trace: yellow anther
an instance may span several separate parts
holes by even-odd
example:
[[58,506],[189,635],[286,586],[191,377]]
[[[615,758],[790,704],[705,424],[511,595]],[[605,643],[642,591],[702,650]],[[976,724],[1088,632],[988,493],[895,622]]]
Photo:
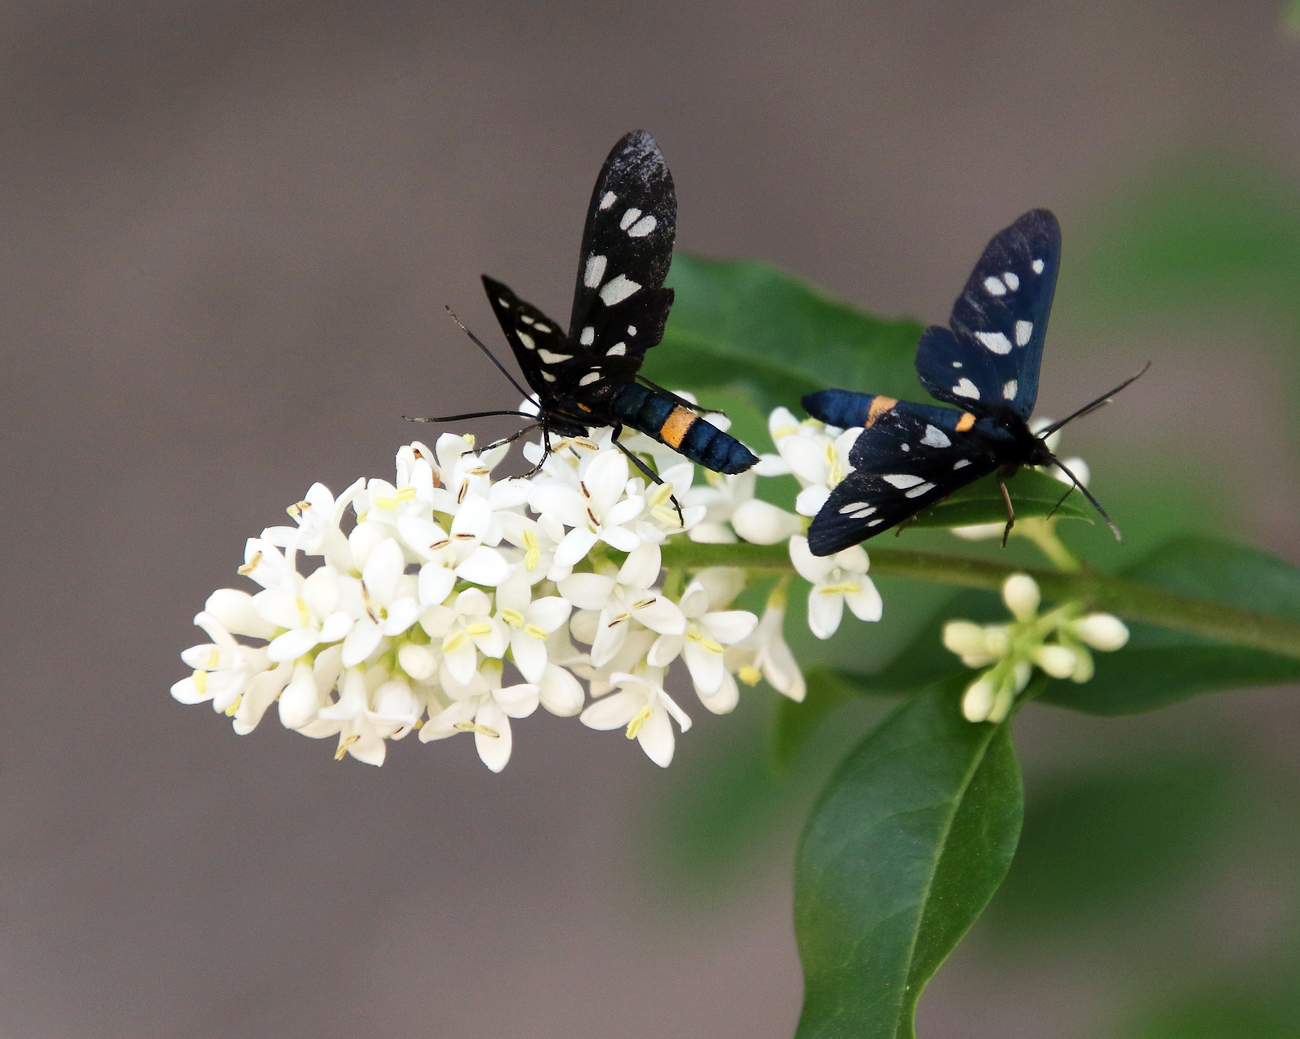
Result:
[[824,595],[849,595],[858,593],[860,590],[860,586],[857,582],[847,581],[836,585],[828,585],[817,590]]
[[260,551],[255,552],[251,559],[238,568],[237,572],[242,576],[246,576],[256,569],[261,562],[264,554]]
[[758,684],[762,677],[762,671],[753,665],[746,665],[738,671],[736,677],[745,684],[752,687]]
[[525,624],[525,619],[523,614],[516,610],[510,608],[501,611],[500,616],[503,621],[512,627],[521,627]]
[[302,500],[287,507],[286,511],[292,518],[296,519],[305,512],[311,509],[311,503],[305,500]]
[[295,599],[300,624],[304,627],[308,626],[312,619],[310,611],[304,599],[298,595]]
[[459,731],[466,732],[472,732],[493,738],[499,738],[500,733],[490,727],[484,726],[469,720],[455,723],[454,728]]
[[193,681],[197,692],[201,695],[206,695],[208,671],[204,670],[195,670],[193,674]]
[[537,640],[544,640],[548,637],[548,633],[536,625],[530,624],[524,627],[525,634]]
[[633,604],[632,608],[633,610],[646,608],[657,601],[656,597],[651,597],[642,599]]
[[779,439],[788,436],[793,435],[799,432],[799,426],[784,425],[774,428],[771,433],[773,440]]
[[461,649],[468,642],[469,637],[463,629],[454,631],[444,638],[442,648],[444,653],[454,653]]
[[214,645],[209,650],[205,667],[210,670],[215,669],[220,665],[220,650]]
[[637,738],[639,732],[642,727],[653,715],[652,709],[649,705],[645,705],[629,722],[626,731],[626,738],[630,740]]
[[484,622],[467,625],[466,631],[472,638],[480,638],[492,634],[493,629],[490,623]]
[[224,713],[229,717],[234,717],[242,703],[243,694],[240,694],[226,709]]
[[535,570],[540,563],[541,555],[539,543],[534,533],[529,529],[525,529],[523,533],[525,552],[525,567],[530,572]]
[[709,652],[717,654],[721,654],[725,652],[724,648],[721,644],[705,635],[696,628],[692,627],[686,633],[686,639],[699,645],[704,649]]
[[360,735],[355,733],[345,735],[341,734],[339,745],[335,753],[334,757],[337,762],[341,760],[345,757],[348,748],[360,739]]

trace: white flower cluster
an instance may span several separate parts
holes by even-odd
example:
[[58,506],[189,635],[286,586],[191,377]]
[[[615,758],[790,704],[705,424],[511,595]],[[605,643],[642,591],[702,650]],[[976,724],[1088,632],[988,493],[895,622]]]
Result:
[[[786,580],[776,583],[762,616],[730,607],[749,579],[741,568],[662,569],[662,546],[674,540],[775,544],[789,539],[794,565],[811,583],[809,625],[823,639],[837,629],[845,602],[861,619],[879,619],[881,606],[860,547],[823,561],[808,554],[801,518],[755,498],[757,479],[793,471],[809,489],[829,475],[807,461],[830,450],[825,434],[778,439],[779,456],[769,455],[751,472],[693,486],[696,466],[644,436],[624,437],[623,446],[652,458],[664,483],[645,480],[603,430],[597,437],[560,442],[530,479],[492,479],[507,447],[475,452],[473,438],[445,433],[431,449],[417,442],[398,451],[395,481],[359,480],[337,497],[318,483],[289,511],[296,524],[269,528],[248,541],[241,570],[261,591],[217,590],[194,620],[210,640],[181,654],[193,673],[171,688],[182,703],[209,702],[242,733],[252,732],[273,703],[284,726],[313,738],[338,738],[337,754],[380,765],[388,742],[415,731],[424,742],[472,732],[483,763],[500,772],[512,753],[512,723],[541,707],[598,729],[624,729],[658,765],[669,765],[676,745],[672,723],[685,732],[691,719],[664,689],[669,666],[681,657],[702,705],[719,714],[735,709],[741,683],[765,681],[790,698],[803,699],[805,682],[783,638]],[[783,431],[794,419],[783,409],[772,420]],[[540,461],[541,444],[528,444],[524,457]]]
[[950,621],[944,628],[944,645],[959,656],[967,667],[986,669],[968,686],[963,699],[963,712],[968,720],[998,722],[1006,718],[1017,694],[1027,686],[1034,666],[1052,677],[1081,683],[1090,680],[1095,670],[1090,650],[1115,651],[1126,645],[1130,633],[1122,621],[1108,613],[1085,613],[1078,603],[1067,603],[1040,615],[1041,594],[1037,583],[1027,574],[1013,574],[1003,583],[1002,596],[1014,619],[1010,624],[979,625],[965,620]]

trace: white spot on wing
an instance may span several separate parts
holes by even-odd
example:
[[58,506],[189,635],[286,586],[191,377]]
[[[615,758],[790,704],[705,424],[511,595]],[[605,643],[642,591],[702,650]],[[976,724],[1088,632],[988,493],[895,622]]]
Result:
[[543,348],[538,351],[539,359],[544,363],[549,364],[553,364],[569,360],[572,355],[564,353],[557,353]]
[[1003,395],[1005,399],[1009,401],[1014,399],[1018,391],[1018,381],[1013,379],[1006,382],[1003,386]]
[[630,208],[624,212],[620,222],[620,228],[626,231],[641,215],[642,211],[638,208]]
[[657,221],[655,217],[651,215],[646,215],[629,228],[627,228],[627,232],[630,237],[643,237],[652,232],[657,225]]
[[975,337],[988,349],[995,354],[1004,355],[1011,351],[1011,343],[1005,334],[998,332],[976,332]]
[[519,316],[520,321],[525,324],[531,326],[536,323],[534,318],[527,314],[521,313]]
[[903,443],[900,445],[903,452],[910,452],[911,448],[911,445],[907,443]]
[[952,368],[959,369],[963,367],[963,363],[959,361],[952,361]]
[[983,285],[985,289],[990,295],[997,296],[1003,296],[1006,292],[1006,286],[997,276],[989,276],[984,280]]
[[579,381],[579,386],[585,386],[600,381],[602,377],[601,373],[598,371],[592,371],[582,377]]
[[844,505],[839,510],[840,514],[848,516],[853,519],[863,519],[873,514],[877,511],[876,507],[864,502],[857,502]]
[[635,326],[629,325],[627,328],[627,334],[630,336],[634,336],[637,334],[637,330]]
[[602,211],[610,208],[616,200],[617,196],[612,192],[606,192],[603,196],[598,207]]
[[537,322],[535,326],[538,332],[544,334],[550,334],[553,330],[550,326],[540,322]]
[[882,478],[885,482],[899,489],[904,489],[909,488],[924,482],[922,477],[912,474],[900,473],[902,474],[893,474],[883,475]]
[[947,448],[951,446],[951,440],[944,432],[934,425],[927,425],[925,435],[921,442],[928,446],[936,448]]
[[595,288],[600,285],[606,268],[607,258],[602,255],[594,254],[589,257],[585,266],[583,280],[585,286],[589,288]]
[[969,378],[962,378],[952,389],[952,394],[977,400],[980,399],[979,390]]
[[969,465],[970,463],[969,459],[965,459],[963,458],[954,463],[953,470],[957,470]]
[[594,326],[584,326],[580,334],[579,341],[581,345],[590,346],[594,341]]
[[1031,267],[1035,274],[1040,274],[1044,271],[1045,264],[1042,259],[1036,259],[1032,262]]
[[637,291],[642,286],[621,274],[612,279],[601,288],[599,294],[603,302],[608,306],[612,306],[627,298]]
[[535,348],[535,341],[532,336],[525,332],[517,329],[516,334],[517,338],[522,342],[525,347],[531,350]]
[[1017,290],[1019,286],[1019,276],[1013,272],[1008,271],[1003,274],[1002,278],[1008,288],[1013,291]]
[[610,348],[606,353],[607,356],[624,356],[626,353],[626,343],[621,341]]
[[1033,325],[1030,321],[1021,320],[1016,322],[1015,329],[1015,340],[1017,346],[1024,346],[1028,344],[1033,332]]
[[553,374],[543,369],[542,374],[544,380],[548,382],[555,382],[557,377]]
[[908,498],[915,498],[923,495],[934,489],[935,484],[926,482],[910,490],[906,491],[904,496]]

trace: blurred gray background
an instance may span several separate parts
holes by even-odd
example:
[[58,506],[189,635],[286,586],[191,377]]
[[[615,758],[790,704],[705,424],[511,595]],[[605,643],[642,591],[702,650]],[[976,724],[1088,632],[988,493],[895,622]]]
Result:
[[[1059,415],[1154,360],[1152,373],[1067,444],[1092,460],[1097,490],[1130,453],[1184,449],[1235,518],[1236,533],[1296,558],[1294,441],[1273,433],[1296,403],[1273,358],[1284,333],[1241,306],[1092,319],[1075,261],[1106,275],[1101,243],[1149,183],[1211,154],[1285,186],[1300,172],[1300,48],[1274,3],[752,3],[530,4],[14,0],[0,8],[0,234],[6,494],[6,738],[0,760],[0,1037],[410,1036],[789,1036],[802,993],[789,911],[793,823],[701,878],[661,869],[654,826],[673,782],[620,738],[540,716],[518,725],[515,756],[501,777],[486,772],[468,740],[395,744],[383,769],[332,761],[332,747],[284,732],[273,715],[244,739],[207,708],[174,704],[167,687],[185,673],[177,652],[202,638],[189,622],[213,587],[235,584],[243,545],[318,479],[337,490],[358,476],[390,476],[395,447],[416,434],[399,416],[513,404],[514,394],[443,315],[443,303],[497,344],[477,277],[489,271],[559,318],[567,314],[583,213],[599,163],[622,132],[644,126],[658,137],[679,187],[679,249],[773,261],[874,312],[941,320],[988,236],[1035,204],[1056,209],[1067,235],[1061,290],[1044,367],[1041,411]],[[975,934],[922,1000],[925,1035],[1077,1038],[1096,1034],[1136,988],[1123,966],[1045,943],[1010,959]],[[1025,719],[1020,735],[1031,780],[1104,748],[1140,754],[1171,727],[1245,740],[1268,728],[1264,757],[1288,771],[1294,692],[1187,703],[1167,718],[1104,722],[1043,711]],[[1189,900],[1178,943],[1250,950],[1288,889],[1253,880]],[[683,776],[707,761],[753,719],[704,719],[678,747]],[[1225,938],[1224,906],[1245,898],[1252,913]]]

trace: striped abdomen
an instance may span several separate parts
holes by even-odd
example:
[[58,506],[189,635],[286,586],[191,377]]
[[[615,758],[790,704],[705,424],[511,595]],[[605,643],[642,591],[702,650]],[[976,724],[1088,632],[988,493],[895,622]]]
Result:
[[689,459],[711,470],[727,474],[739,473],[748,469],[758,461],[757,457],[736,439],[670,398],[649,387],[633,382],[625,386],[611,403],[611,413],[617,422],[637,430],[676,450]]

